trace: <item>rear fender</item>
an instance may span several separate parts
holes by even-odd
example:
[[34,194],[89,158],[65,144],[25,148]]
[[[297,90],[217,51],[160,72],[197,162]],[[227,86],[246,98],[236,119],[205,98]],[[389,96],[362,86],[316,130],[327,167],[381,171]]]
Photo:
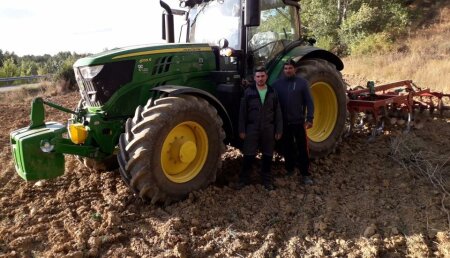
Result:
[[339,57],[332,53],[328,51],[315,47],[311,46],[307,46],[297,45],[283,52],[275,59],[270,63],[268,69],[270,78],[269,79],[269,83],[273,83],[282,73],[283,68],[283,64],[289,59],[293,59],[297,63],[304,60],[309,59],[320,59],[325,60],[334,65],[338,71],[344,70],[344,65],[342,61]]

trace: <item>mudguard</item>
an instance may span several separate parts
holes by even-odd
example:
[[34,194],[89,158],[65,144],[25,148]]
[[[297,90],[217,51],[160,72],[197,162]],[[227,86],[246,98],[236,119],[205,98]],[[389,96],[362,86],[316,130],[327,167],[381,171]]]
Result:
[[174,96],[183,94],[188,95],[192,95],[200,97],[206,100],[215,107],[219,115],[224,123],[224,129],[228,138],[233,137],[233,126],[230,117],[227,112],[225,108],[217,98],[211,94],[203,90],[195,88],[183,86],[171,85],[166,85],[162,86],[159,86],[152,89],[152,91],[157,91],[164,92],[168,94],[168,96]]

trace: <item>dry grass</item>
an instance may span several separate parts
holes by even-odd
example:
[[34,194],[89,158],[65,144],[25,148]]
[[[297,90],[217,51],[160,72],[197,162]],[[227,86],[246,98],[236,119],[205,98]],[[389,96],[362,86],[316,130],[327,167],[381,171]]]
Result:
[[16,89],[8,91],[0,92],[0,104],[14,103],[18,103],[31,102],[34,98],[38,97],[49,96],[54,96],[62,94],[67,92],[67,88],[65,84],[61,82],[56,83],[47,81],[44,81],[36,84],[19,86]]
[[450,257],[450,234],[447,232],[438,232],[436,236],[437,240],[437,250],[436,256],[441,257]]
[[415,257],[420,258],[425,257],[429,257],[430,253],[428,246],[425,242],[425,241],[424,237],[420,234],[410,236],[406,237],[407,253],[407,257]]
[[[449,182],[450,169],[448,151],[437,146],[430,145],[428,141],[419,137],[412,133],[408,134],[400,134],[391,139],[390,148],[390,155],[392,159],[403,167],[412,174],[416,176],[417,179],[422,178],[426,180],[432,185],[435,190],[433,194],[440,211],[441,216],[447,220],[446,230],[438,229],[428,223],[428,214],[427,217],[427,227],[428,237],[418,234],[406,236],[406,243],[407,249],[406,257],[430,257],[431,254],[435,257],[450,257],[450,209],[450,204],[449,200],[450,194],[450,180]],[[435,236],[432,232],[436,232]]]
[[446,7],[441,10],[439,21],[428,28],[424,28],[409,36],[398,44],[397,51],[380,55],[362,56],[353,56],[344,59],[345,67],[344,74],[375,81],[379,83],[409,79],[414,80],[419,87],[430,88],[435,91],[450,92],[450,7]]

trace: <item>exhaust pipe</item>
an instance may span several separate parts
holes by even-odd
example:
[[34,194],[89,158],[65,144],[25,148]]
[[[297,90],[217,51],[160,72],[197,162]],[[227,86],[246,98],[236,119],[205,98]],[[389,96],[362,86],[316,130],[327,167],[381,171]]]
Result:
[[167,40],[167,43],[174,43],[174,20],[172,11],[168,4],[167,5],[164,1],[160,0],[160,4],[161,6],[165,11],[162,15],[162,38],[163,40]]

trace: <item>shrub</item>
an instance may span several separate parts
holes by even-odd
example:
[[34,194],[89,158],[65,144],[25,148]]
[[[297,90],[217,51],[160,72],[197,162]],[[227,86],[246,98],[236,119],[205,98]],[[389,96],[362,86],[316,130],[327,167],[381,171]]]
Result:
[[[365,51],[384,49],[389,45],[392,40],[404,34],[411,22],[411,16],[407,2],[400,0],[380,0],[372,1],[368,0],[354,1],[302,0],[302,18],[304,29],[307,33],[315,36],[319,46],[330,50],[341,55],[351,54],[352,49],[358,49],[360,44],[364,47],[370,44],[372,40],[380,40],[384,38],[389,40],[385,44],[375,43],[376,47],[366,47]],[[386,34],[377,35],[384,32]]]
[[20,76],[28,76],[37,74],[38,67],[36,62],[28,60],[22,60],[20,64]]
[[20,70],[18,66],[16,64],[13,58],[7,58],[9,59],[4,60],[3,65],[4,66],[0,68],[0,72],[3,76],[4,77],[12,77],[19,76],[20,74]]
[[394,46],[393,42],[388,33],[383,32],[381,33],[372,34],[366,37],[360,39],[349,44],[350,53],[353,55],[364,55],[368,54],[375,53],[379,54],[388,52],[388,51],[392,50],[393,46]]
[[316,45],[318,46],[316,47],[322,48],[326,50],[332,50],[336,45],[335,39],[331,36],[324,36],[319,38]]
[[41,65],[38,66],[37,73],[39,75],[45,75],[49,73],[49,72],[46,66],[41,64]]
[[65,60],[58,66],[54,79],[58,84],[61,92],[65,92],[70,91],[77,90],[77,85],[73,68],[73,63],[74,65],[75,60],[73,57],[69,57]]

